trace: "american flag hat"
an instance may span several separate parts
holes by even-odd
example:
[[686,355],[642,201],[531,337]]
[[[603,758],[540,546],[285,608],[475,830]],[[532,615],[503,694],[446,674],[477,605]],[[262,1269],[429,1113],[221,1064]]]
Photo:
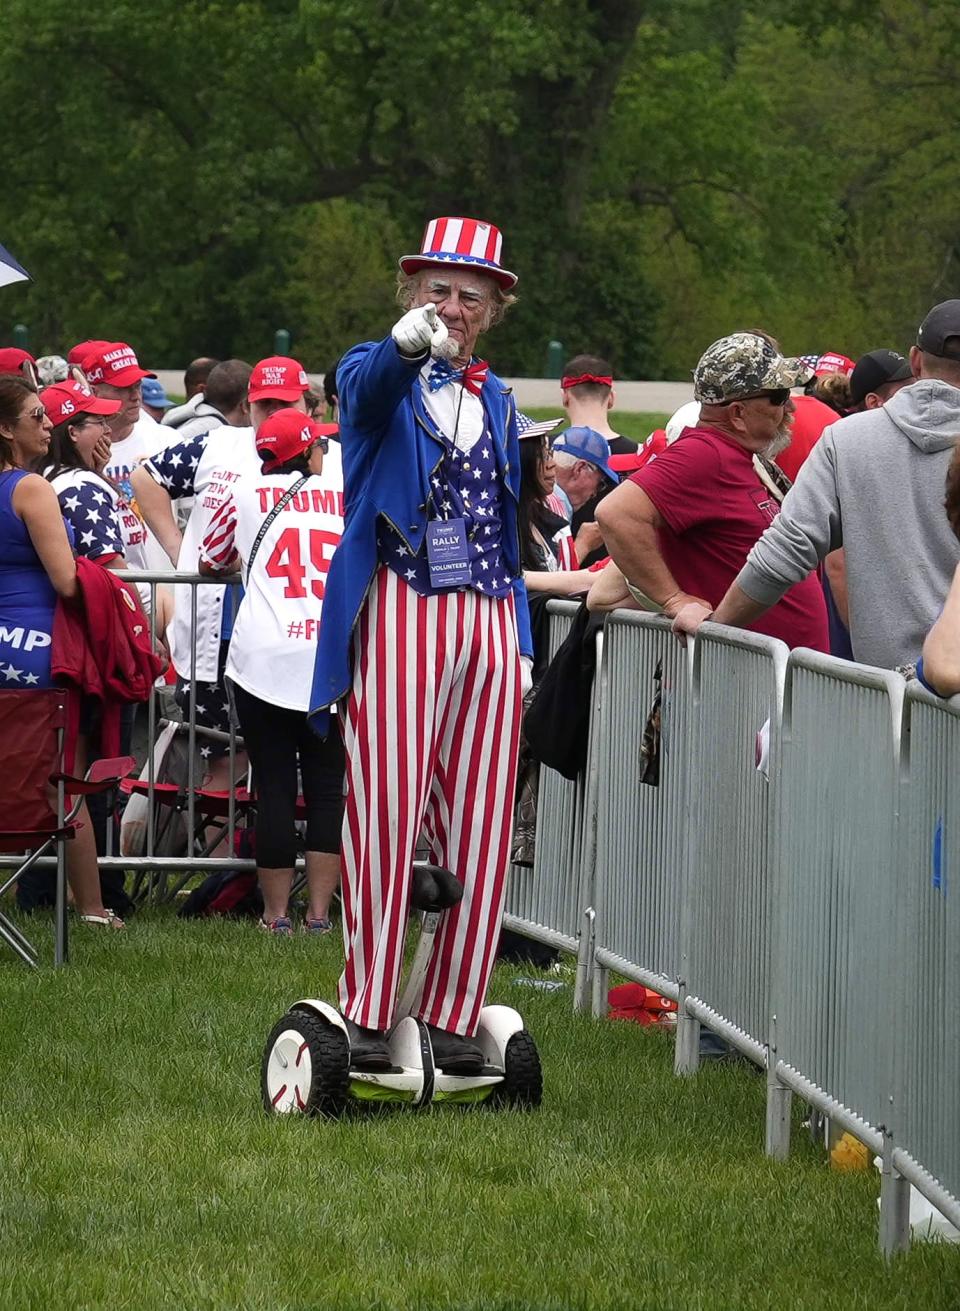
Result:
[[852,374],[856,362],[837,351],[818,354],[811,354],[800,356],[801,362],[808,366],[818,378],[833,373],[838,373],[848,377]]
[[398,263],[405,274],[412,274],[424,268],[446,265],[471,268],[487,273],[507,292],[517,284],[517,276],[500,266],[502,239],[501,231],[489,223],[465,217],[439,217],[427,223],[419,254],[402,256]]
[[552,420],[535,421],[523,412],[517,411],[517,430],[519,439],[536,438],[551,435],[564,421],[563,417]]

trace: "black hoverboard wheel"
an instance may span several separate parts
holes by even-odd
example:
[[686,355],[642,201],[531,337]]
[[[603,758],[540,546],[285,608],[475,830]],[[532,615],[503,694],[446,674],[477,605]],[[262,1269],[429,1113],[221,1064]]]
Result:
[[542,1102],[543,1084],[542,1068],[537,1048],[532,1036],[525,1028],[511,1035],[507,1042],[504,1053],[504,1077],[501,1083],[495,1086],[487,1103],[491,1108],[528,1110],[538,1108]]
[[347,1106],[349,1085],[349,1044],[344,1032],[312,1011],[294,1007],[276,1024],[267,1039],[261,1067],[261,1089],[264,1108],[270,1114],[301,1114],[334,1118],[343,1114]]

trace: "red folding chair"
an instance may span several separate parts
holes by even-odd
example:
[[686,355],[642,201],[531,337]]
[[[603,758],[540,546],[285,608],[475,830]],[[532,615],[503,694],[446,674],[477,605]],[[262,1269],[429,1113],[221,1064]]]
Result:
[[[66,857],[65,845],[77,832],[76,817],[85,796],[112,789],[136,765],[132,757],[95,761],[82,781],[65,772],[64,750],[69,692],[62,689],[0,691],[0,852],[21,854],[25,857],[0,886],[0,895],[55,846],[57,862],[55,924],[55,964],[62,965],[68,957]],[[37,950],[17,927],[0,911],[0,936],[27,965],[37,967]],[[51,804],[53,788],[56,793],[56,810]],[[68,797],[73,804],[67,812]]]

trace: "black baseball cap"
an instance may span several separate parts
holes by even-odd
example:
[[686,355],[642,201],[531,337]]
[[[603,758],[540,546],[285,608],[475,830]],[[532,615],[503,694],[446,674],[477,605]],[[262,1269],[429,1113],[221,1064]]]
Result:
[[[932,308],[923,321],[918,331],[917,346],[926,353],[938,357],[960,359],[960,299],[952,299],[941,303]],[[955,339],[949,349],[947,343],[950,338]]]
[[850,377],[850,394],[852,405],[857,406],[862,404],[867,394],[874,392],[887,383],[903,381],[913,378],[913,374],[908,360],[902,355],[890,349],[876,349],[859,358]]

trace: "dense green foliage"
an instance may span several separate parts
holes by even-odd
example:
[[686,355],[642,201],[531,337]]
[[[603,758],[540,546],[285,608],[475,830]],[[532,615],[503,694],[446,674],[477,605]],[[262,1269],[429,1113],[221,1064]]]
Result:
[[673,1077],[671,1037],[627,1023],[599,1023],[571,1013],[571,963],[563,993],[546,993],[512,984],[526,970],[502,964],[494,974],[492,999],[520,1007],[543,1052],[544,1107],[533,1115],[447,1109],[330,1123],[268,1118],[261,1111],[258,1070],[265,1035],[289,1004],[306,992],[330,996],[343,957],[334,938],[273,940],[248,924],[175,921],[168,910],[146,910],[120,936],[78,927],[72,934],[72,964],[62,973],[50,969],[50,920],[30,925],[46,949],[44,970],[31,975],[4,950],[0,957],[0,1072],[0,1305],[19,1311],[186,1309],[432,1311],[783,1311],[949,1311],[960,1299],[960,1260],[953,1246],[920,1243],[888,1269],[876,1247],[878,1174],[835,1174],[798,1124],[791,1159],[779,1164],[762,1156],[765,1079],[744,1065],[705,1068],[692,1080]]
[[256,356],[271,348],[273,328],[287,325],[307,366],[321,369],[357,338],[383,332],[393,313],[392,284],[396,255],[414,249],[427,216],[472,212],[505,229],[505,262],[521,274],[520,299],[490,349],[502,372],[540,374],[548,339],[612,354],[621,377],[683,376],[709,339],[738,326],[765,326],[794,351],[838,349],[854,355],[880,344],[904,347],[929,304],[960,292],[960,238],[954,201],[960,168],[959,31],[954,0],[847,0],[829,5],[789,0],[545,0],[534,6],[487,0],[458,7],[436,0],[95,0],[80,13],[65,0],[0,0],[0,114],[7,128],[0,238],[31,271],[35,283],[1,294],[0,341],[18,320],[29,324],[34,351],[54,349],[88,335],[127,338],[152,362],[174,365],[199,352]]

